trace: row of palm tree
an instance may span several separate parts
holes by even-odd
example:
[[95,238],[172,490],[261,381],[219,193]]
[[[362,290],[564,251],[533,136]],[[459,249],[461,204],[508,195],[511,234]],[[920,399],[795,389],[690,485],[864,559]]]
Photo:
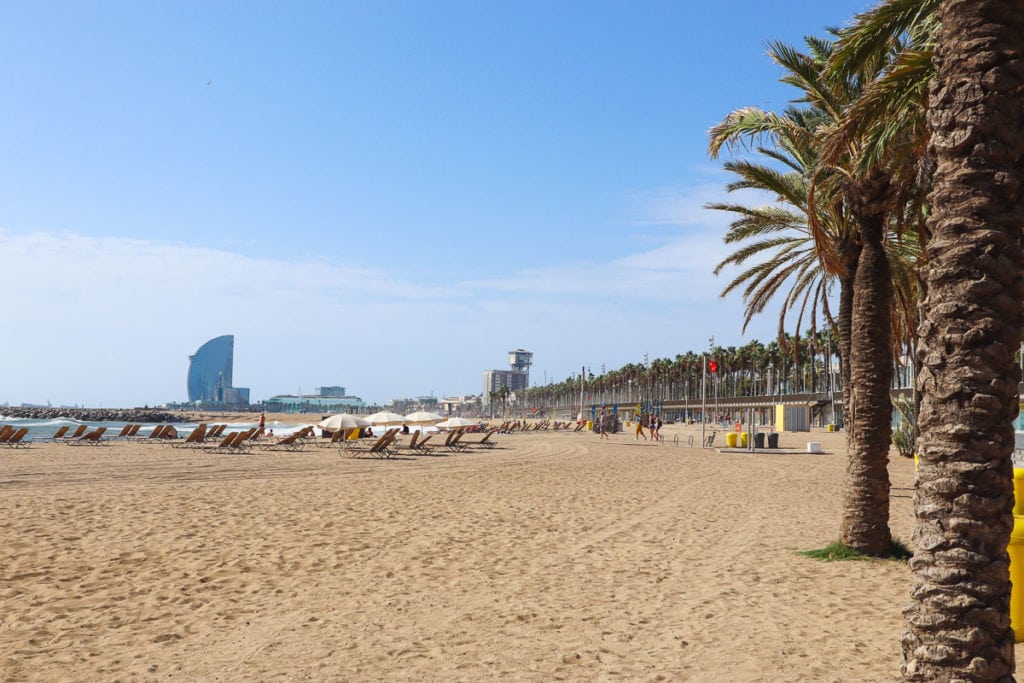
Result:
[[[712,379],[717,383],[716,392],[719,397],[761,396],[824,392],[842,389],[835,371],[838,366],[838,344],[828,331],[820,330],[797,337],[785,333],[767,344],[754,340],[742,346],[713,347],[703,354],[691,351],[676,355],[674,359],[661,358],[645,363],[635,363],[584,378],[583,399],[586,404],[610,403],[659,405],[665,401],[699,400],[704,380],[710,388]],[[563,381],[520,391],[517,399],[523,408],[561,409],[580,405],[581,377],[573,376]],[[707,371],[708,359],[716,361],[717,370],[713,375]]]

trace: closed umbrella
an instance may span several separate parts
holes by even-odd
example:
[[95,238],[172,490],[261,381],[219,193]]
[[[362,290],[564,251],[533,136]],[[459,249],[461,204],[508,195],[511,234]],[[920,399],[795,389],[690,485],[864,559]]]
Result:
[[403,425],[406,421],[405,416],[389,411],[381,411],[368,416],[365,418],[371,425]]

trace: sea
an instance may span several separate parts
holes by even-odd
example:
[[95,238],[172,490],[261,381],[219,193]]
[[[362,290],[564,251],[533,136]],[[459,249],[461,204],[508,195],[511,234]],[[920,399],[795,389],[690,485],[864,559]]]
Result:
[[[78,425],[84,424],[88,426],[87,432],[98,427],[107,427],[102,437],[106,439],[117,436],[128,422],[104,421],[90,422],[64,418],[41,420],[18,418],[0,415],[0,426],[9,425],[16,429],[23,427],[30,428],[24,440],[35,441],[47,441],[63,426],[69,426],[69,433],[75,431]],[[276,421],[268,421],[264,427],[268,430],[273,430],[275,436],[287,436],[303,428],[305,424],[289,425]],[[174,427],[180,438],[185,437],[197,427],[199,423],[174,423]],[[225,432],[249,429],[257,426],[257,421],[249,422],[229,422]],[[143,423],[136,436],[146,437],[161,423]],[[212,420],[207,422],[208,426],[225,423]]]

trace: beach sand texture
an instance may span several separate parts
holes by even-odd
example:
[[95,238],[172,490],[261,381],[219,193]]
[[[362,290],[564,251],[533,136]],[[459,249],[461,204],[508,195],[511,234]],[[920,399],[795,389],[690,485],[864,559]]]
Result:
[[[825,442],[826,455],[728,454],[636,441],[627,433],[602,442],[593,434],[537,432],[502,436],[495,450],[383,460],[340,458],[333,449],[227,455],[177,450],[165,445],[121,444],[94,448],[42,445],[0,453],[0,524],[4,547],[0,586],[0,680],[407,680],[552,679],[793,680],[893,680],[899,673],[900,608],[907,602],[909,570],[897,562],[820,563],[793,553],[822,546],[837,538],[844,461],[842,434],[782,434],[781,446],[802,447],[809,440]],[[894,455],[891,465],[893,533],[910,538],[913,463]],[[688,428],[670,426],[666,436],[688,436]]]

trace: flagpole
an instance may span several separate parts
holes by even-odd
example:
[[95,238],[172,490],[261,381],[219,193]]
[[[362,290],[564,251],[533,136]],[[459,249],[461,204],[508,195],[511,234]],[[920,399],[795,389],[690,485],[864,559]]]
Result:
[[706,408],[706,372],[707,362],[706,355],[702,353],[702,409],[701,414],[702,418],[701,423],[702,427],[701,434],[701,448],[704,448],[705,440]]
[[585,365],[581,369],[581,381],[580,404],[580,410],[578,418],[579,423],[583,421],[584,401],[584,393],[585,371]]

